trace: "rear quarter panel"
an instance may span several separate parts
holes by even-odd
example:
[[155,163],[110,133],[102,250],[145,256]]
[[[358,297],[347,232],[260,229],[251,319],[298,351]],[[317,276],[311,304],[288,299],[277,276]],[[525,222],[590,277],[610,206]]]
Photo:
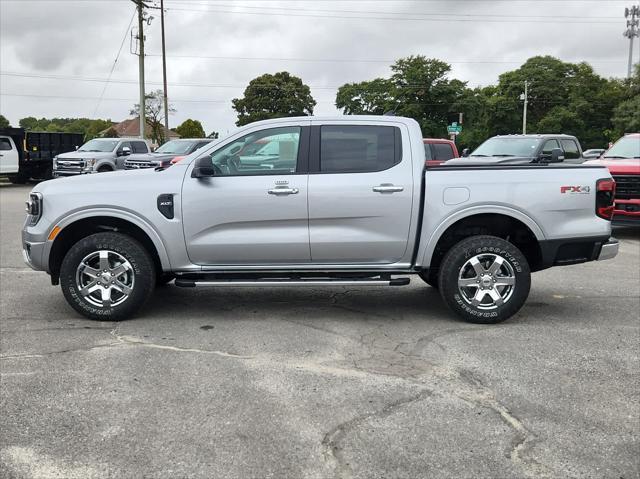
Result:
[[[611,223],[595,215],[595,201],[596,181],[601,178],[610,178],[609,171],[600,167],[586,167],[581,165],[573,167],[552,166],[548,167],[535,166],[529,167],[448,168],[443,166],[427,170],[425,174],[425,203],[420,246],[417,257],[417,266],[428,266],[438,240],[448,227],[468,216],[487,213],[495,213],[513,217],[527,225],[539,240],[543,240],[611,235]],[[578,193],[564,187],[583,187]]]

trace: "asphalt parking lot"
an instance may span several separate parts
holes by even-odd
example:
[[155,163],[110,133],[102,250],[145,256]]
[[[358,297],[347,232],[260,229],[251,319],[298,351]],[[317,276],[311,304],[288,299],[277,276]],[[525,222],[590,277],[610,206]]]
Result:
[[0,184],[0,400],[0,476],[13,478],[190,477],[258,478],[579,477],[639,478],[640,474],[640,230],[621,229],[614,232],[622,241],[620,255],[611,261],[548,270],[534,275],[530,299],[519,314],[501,325],[485,326],[461,323],[446,310],[437,292],[416,279],[406,288],[258,289],[182,289],[171,286],[159,289],[140,317],[121,323],[87,321],[72,310],[46,274],[31,271],[21,261],[19,232],[23,221],[23,204],[30,187]]

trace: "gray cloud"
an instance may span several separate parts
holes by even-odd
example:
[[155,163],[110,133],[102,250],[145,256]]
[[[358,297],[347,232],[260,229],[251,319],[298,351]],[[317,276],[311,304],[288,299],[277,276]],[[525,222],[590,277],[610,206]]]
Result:
[[[231,99],[240,95],[248,82],[260,74],[288,70],[310,85],[318,103],[316,114],[334,114],[335,87],[345,83],[390,75],[389,65],[394,59],[413,54],[421,54],[452,62],[452,75],[474,86],[494,83],[500,73],[517,67],[532,55],[549,54],[568,60],[592,62],[597,72],[605,76],[623,76],[626,70],[626,41],[621,35],[624,25],[623,12],[625,1],[482,1],[468,0],[446,1],[299,1],[165,0],[170,98],[178,112],[170,119],[173,126],[190,117],[202,120],[206,130],[228,131],[234,127],[235,113],[231,108]],[[107,78],[134,7],[129,0],[0,0],[0,68],[2,72],[99,78]],[[13,123],[25,116],[93,116],[104,85],[99,82],[0,76],[0,108]],[[137,96],[137,57],[130,54],[128,37],[112,79],[134,82],[109,84],[95,116],[117,120],[125,119]],[[147,91],[161,87],[161,57],[147,56]],[[194,58],[206,56],[357,60],[390,60],[379,62],[338,62]],[[148,54],[160,54],[160,22],[156,17],[146,31]],[[441,13],[440,21],[405,20],[426,13]],[[569,23],[592,16],[614,24]],[[230,85],[226,87],[180,86],[176,83]],[[347,10],[381,13],[342,13],[343,18],[326,18]],[[473,20],[461,22],[441,21],[446,19]]]

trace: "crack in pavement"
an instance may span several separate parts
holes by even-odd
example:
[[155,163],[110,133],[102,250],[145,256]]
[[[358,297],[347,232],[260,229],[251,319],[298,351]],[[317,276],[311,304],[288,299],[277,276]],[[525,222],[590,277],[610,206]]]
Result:
[[395,412],[398,408],[421,400],[432,395],[433,391],[425,389],[415,395],[395,401],[385,406],[380,410],[360,415],[338,425],[326,433],[321,443],[324,449],[323,454],[326,460],[333,463],[336,476],[341,479],[348,479],[352,477],[352,471],[350,466],[343,455],[340,443],[346,436],[348,432],[354,429],[362,423],[371,418],[384,418],[389,416]]
[[120,335],[117,333],[120,326],[119,323],[110,333],[110,335],[117,339],[120,344],[164,350],[179,352],[210,354],[228,358],[243,359],[253,359],[255,356],[245,356],[217,350],[209,350],[197,348],[184,348],[175,346],[171,346],[148,342],[146,342],[132,336]]

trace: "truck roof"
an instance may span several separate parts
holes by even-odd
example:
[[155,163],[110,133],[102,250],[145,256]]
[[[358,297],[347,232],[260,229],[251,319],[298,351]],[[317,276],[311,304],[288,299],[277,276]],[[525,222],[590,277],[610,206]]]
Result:
[[496,135],[493,137],[504,138],[538,138],[542,139],[547,138],[570,138],[575,139],[576,137],[572,135],[562,134],[510,134],[506,135]]
[[254,126],[285,121],[316,121],[323,122],[344,121],[348,122],[361,121],[377,122],[402,123],[417,123],[414,119],[406,117],[386,115],[335,115],[331,116],[307,116],[285,117],[263,120],[244,125],[242,128],[249,126]]

